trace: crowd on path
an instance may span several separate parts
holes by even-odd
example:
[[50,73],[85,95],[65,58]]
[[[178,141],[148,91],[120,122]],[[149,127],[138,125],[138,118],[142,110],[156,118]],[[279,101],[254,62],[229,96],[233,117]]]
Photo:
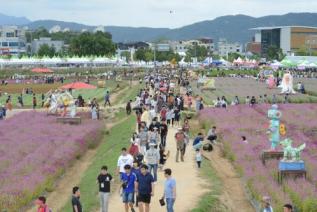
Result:
[[[171,76],[164,76],[157,74],[149,75],[145,80],[145,87],[141,89],[134,102],[131,100],[127,102],[126,109],[126,113],[129,117],[134,110],[136,117],[136,131],[132,134],[129,147],[122,147],[120,156],[117,161],[117,170],[118,179],[113,173],[109,173],[108,167],[105,165],[101,167],[100,173],[96,178],[96,182],[98,186],[100,202],[100,212],[109,212],[109,202],[111,190],[111,186],[114,180],[120,181],[120,193],[122,204],[122,211],[127,211],[135,212],[137,207],[140,212],[149,212],[151,208],[152,199],[154,195],[161,195],[159,202],[160,206],[165,206],[167,212],[174,212],[174,205],[177,198],[177,180],[173,176],[173,170],[164,166],[167,160],[174,160],[176,164],[185,162],[186,148],[192,148],[195,152],[195,162],[198,169],[202,166],[202,150],[212,151],[213,145],[217,143],[217,130],[216,126],[212,126],[207,134],[207,144],[203,144],[204,136],[202,133],[198,133],[190,146],[190,122],[186,117],[181,120],[181,113],[184,109],[185,101],[189,110],[194,101],[196,111],[200,110],[204,107],[202,98],[198,96],[193,97],[191,93],[187,91],[185,95],[180,94],[177,87],[183,85],[186,80],[181,77],[175,79]],[[72,196],[71,201],[73,212],[80,212],[84,211],[84,205],[82,205],[80,198],[80,187],[74,186],[72,192]],[[38,212],[51,212],[44,196],[37,198]],[[174,142],[176,147],[175,158],[170,159],[170,151],[166,148],[168,142]],[[263,200],[263,212],[273,212],[269,197]],[[164,185],[158,184],[158,171],[164,171],[165,180]],[[174,141],[166,139],[170,128],[177,129],[174,135]],[[284,212],[292,212],[292,206],[288,204],[284,205]],[[156,189],[158,185],[164,187],[164,192],[161,194],[157,194]],[[105,95],[105,104],[110,105],[110,94]],[[225,97],[220,100],[220,107],[224,107]],[[247,144],[246,138],[244,139]]]

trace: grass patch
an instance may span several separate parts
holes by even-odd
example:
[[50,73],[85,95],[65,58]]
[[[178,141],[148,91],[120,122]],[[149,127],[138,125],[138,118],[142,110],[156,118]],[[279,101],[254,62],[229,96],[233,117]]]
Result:
[[[96,155],[91,164],[87,170],[82,176],[79,186],[81,191],[81,200],[83,207],[85,211],[94,211],[99,207],[98,188],[96,184],[96,179],[100,171],[100,166],[107,165],[110,173],[114,176],[115,171],[118,157],[120,154],[122,147],[128,147],[131,134],[135,131],[135,125],[136,121],[135,116],[131,116],[130,118],[123,122],[116,125],[110,131],[108,135],[106,132],[102,142],[98,148]],[[70,201],[63,207],[62,211],[72,211]],[[114,179],[118,179],[118,177],[114,177]]]
[[228,211],[222,203],[220,202],[219,197],[221,195],[222,191],[222,183],[216,172],[211,165],[210,161],[206,160],[202,161],[202,166],[200,170],[200,174],[208,183],[208,185],[204,186],[204,188],[209,190],[208,192],[203,195],[195,208],[190,211],[194,212],[223,212]]
[[116,104],[125,104],[130,100],[134,101],[141,88],[143,88],[143,85],[138,83],[137,85],[133,85],[132,87],[129,86],[128,90],[125,92],[120,93],[117,97],[115,102],[113,103]]

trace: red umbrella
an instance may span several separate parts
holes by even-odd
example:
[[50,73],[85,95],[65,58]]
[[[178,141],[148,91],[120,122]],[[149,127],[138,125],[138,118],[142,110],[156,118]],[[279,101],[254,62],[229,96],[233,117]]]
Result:
[[68,84],[67,84],[61,87],[63,89],[96,89],[96,86],[92,85],[82,82],[76,82]]
[[54,73],[54,71],[50,69],[46,68],[33,68],[31,71],[35,73]]

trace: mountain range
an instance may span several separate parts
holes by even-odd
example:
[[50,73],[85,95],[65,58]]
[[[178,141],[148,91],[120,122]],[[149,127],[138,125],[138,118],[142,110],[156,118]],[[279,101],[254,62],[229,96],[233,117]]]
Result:
[[[225,38],[230,41],[245,43],[251,40],[254,33],[250,28],[269,26],[284,26],[291,25],[310,26],[317,27],[317,13],[290,13],[283,15],[273,15],[256,18],[254,17],[243,15],[233,15],[223,16],[210,20],[200,22],[174,29],[164,28],[136,27],[105,26],[106,31],[111,33],[115,42],[151,41],[160,39],[177,40],[181,40],[194,39],[204,37],[208,37],[212,38],[216,41],[220,38]],[[31,29],[35,29],[42,27],[49,29],[58,24],[62,29],[67,28],[77,31],[81,31],[83,29],[92,30],[97,27],[71,22],[67,22],[52,20],[45,20],[31,21],[23,17],[13,17],[0,14],[0,25],[15,25],[26,26]]]

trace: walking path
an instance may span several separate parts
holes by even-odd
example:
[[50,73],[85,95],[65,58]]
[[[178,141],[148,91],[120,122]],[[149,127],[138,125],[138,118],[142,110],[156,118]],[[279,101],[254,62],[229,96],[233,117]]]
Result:
[[[169,128],[167,139],[167,148],[170,152],[170,156],[165,165],[164,168],[172,168],[172,176],[176,179],[177,189],[177,195],[174,210],[178,212],[185,212],[189,211],[195,207],[198,201],[200,196],[207,190],[203,189],[204,182],[198,175],[198,171],[194,158],[194,153],[195,153],[190,144],[188,146],[186,150],[185,158],[185,162],[175,163],[176,151],[176,146],[174,138],[174,134],[176,133],[176,128],[170,127]],[[155,189],[154,196],[151,201],[151,211],[154,212],[164,211],[167,209],[160,207],[159,200],[162,196],[164,189],[164,183],[165,179],[163,171],[158,171],[158,181],[155,185]],[[109,204],[109,211],[114,212],[124,211],[124,207],[121,199],[118,188],[111,196]]]

